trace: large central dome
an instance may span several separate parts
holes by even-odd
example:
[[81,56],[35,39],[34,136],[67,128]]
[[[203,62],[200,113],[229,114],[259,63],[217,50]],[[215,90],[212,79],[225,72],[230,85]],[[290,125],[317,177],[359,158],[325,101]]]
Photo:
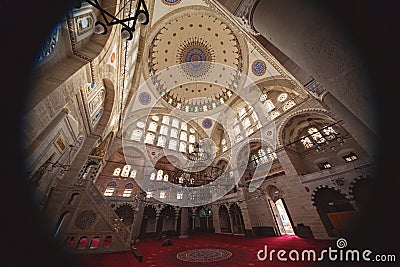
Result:
[[[154,34],[149,48],[148,65],[147,75],[152,79],[156,89],[168,104],[176,108],[189,112],[199,112],[211,110],[226,102],[233,94],[238,78],[243,70],[243,61],[241,47],[238,39],[231,27],[222,19],[202,8],[190,12],[186,12],[168,19],[163,24]],[[159,75],[160,73],[168,71],[168,75]]]

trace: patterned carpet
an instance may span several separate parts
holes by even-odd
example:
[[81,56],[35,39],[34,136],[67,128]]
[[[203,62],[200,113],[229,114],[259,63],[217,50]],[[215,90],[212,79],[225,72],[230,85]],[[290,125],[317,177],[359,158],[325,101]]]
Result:
[[257,251],[262,250],[266,244],[269,250],[272,249],[278,250],[283,249],[287,251],[295,249],[301,251],[307,249],[313,249],[319,251],[330,246],[334,246],[334,242],[326,240],[303,239],[296,236],[268,237],[248,237],[224,234],[197,234],[185,239],[180,239],[176,237],[171,238],[173,246],[161,246],[163,240],[159,241],[151,239],[141,241],[136,245],[137,249],[143,256],[143,262],[140,264],[131,252],[90,255],[86,255],[80,256],[83,262],[85,267],[118,267],[139,266],[176,267],[191,266],[195,267],[200,266],[208,267],[237,266],[268,266],[272,267],[279,266],[318,266],[318,264],[313,262],[295,262],[291,261],[281,262],[276,259],[273,261],[259,261],[257,257]]

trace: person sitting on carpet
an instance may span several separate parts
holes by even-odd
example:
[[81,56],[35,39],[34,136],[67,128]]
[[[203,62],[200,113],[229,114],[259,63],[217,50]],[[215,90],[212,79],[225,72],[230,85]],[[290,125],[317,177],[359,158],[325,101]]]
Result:
[[167,234],[166,239],[162,244],[162,246],[171,246],[172,244],[172,240],[171,242],[170,236],[171,235]]

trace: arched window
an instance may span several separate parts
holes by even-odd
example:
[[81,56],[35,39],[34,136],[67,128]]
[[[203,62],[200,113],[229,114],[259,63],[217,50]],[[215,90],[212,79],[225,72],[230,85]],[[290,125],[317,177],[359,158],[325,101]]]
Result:
[[169,125],[170,121],[170,120],[169,116],[163,116],[162,123],[165,124]]
[[121,169],[119,168],[115,168],[114,173],[113,171],[113,176],[119,176],[121,171]]
[[131,166],[129,165],[125,165],[123,168],[121,175],[123,177],[128,177],[130,172]]
[[168,181],[169,177],[168,173],[167,175],[166,173],[163,178],[164,181]]
[[183,141],[187,141],[187,133],[183,131],[181,131],[180,136],[180,140]]
[[160,191],[160,198],[164,199],[165,197],[166,199],[166,192],[164,191]]
[[125,188],[122,196],[125,197],[130,197],[132,193],[134,187],[133,183],[129,183],[125,185]]
[[151,144],[153,144],[155,139],[155,135],[153,133],[149,133],[149,131],[146,135],[146,137],[144,143]]
[[189,135],[189,143],[193,143],[192,144],[196,142],[196,138],[195,135]]
[[168,126],[164,125],[161,125],[160,132],[161,135],[167,135],[168,131]]
[[190,153],[194,152],[194,145],[192,144],[191,143],[188,147],[188,152]]
[[292,100],[288,100],[288,102],[287,100],[283,106],[283,110],[286,111],[295,106],[297,104]]
[[170,136],[172,138],[178,138],[178,130],[176,129],[171,129]]
[[257,112],[253,112],[252,111],[251,116],[254,122],[257,122],[258,121],[258,117],[256,113]]
[[116,182],[113,181],[108,183],[104,193],[104,196],[112,196],[115,190],[116,185],[117,186]]
[[157,174],[153,172],[152,174],[151,172],[150,179],[151,180],[155,180],[156,175]]
[[288,97],[287,93],[282,93],[277,97],[277,101],[282,102],[284,102],[287,98]]
[[163,170],[158,170],[157,172],[157,176],[156,180],[161,181],[163,178]]
[[326,141],[326,140],[318,130],[314,127],[308,129],[308,133],[311,134],[312,138],[318,143],[325,143]]
[[132,170],[130,176],[130,178],[136,178],[137,171],[136,170]]
[[267,150],[267,154],[268,154],[271,160],[276,160],[277,158],[277,154],[270,148],[265,149]]
[[181,192],[177,192],[177,199],[183,199],[183,193]]
[[177,119],[173,119],[172,122],[172,127],[179,128],[179,120]]
[[313,147],[313,144],[309,137],[303,137],[302,136],[301,141],[303,145],[306,149]]
[[255,131],[251,128],[250,129],[246,129],[246,135],[249,136]]
[[131,137],[132,140],[137,141],[141,141],[142,136],[143,134],[142,130],[137,129],[133,131]]
[[181,125],[181,130],[183,131],[187,131],[187,123],[186,122],[182,122]]
[[157,128],[158,126],[156,122],[152,121],[153,122],[150,122],[148,127],[148,131],[155,132],[157,132]]
[[271,119],[274,119],[280,115],[280,112],[278,111],[274,111],[270,113]]
[[158,139],[157,146],[161,147],[165,147],[166,141],[166,137],[162,136],[159,136]]
[[326,127],[322,130],[324,134],[328,140],[332,140],[336,137],[337,133],[331,126],[327,127]]
[[153,115],[152,117],[152,121],[153,120],[157,122],[159,121],[159,117],[155,115]]
[[177,141],[175,140],[171,140],[170,139],[168,148],[172,150],[176,150],[177,148]]
[[261,102],[265,102],[263,101],[267,100],[267,94],[262,94],[259,99]]
[[243,127],[246,129],[250,127],[251,126],[251,122],[249,118],[248,117],[244,119],[243,122]]
[[178,181],[181,185],[184,181],[184,180],[183,176],[180,176],[178,179]]
[[184,142],[180,142],[179,149],[180,152],[186,152],[186,143]]
[[268,99],[263,103],[268,112],[272,111],[275,107],[275,106],[271,100],[269,99]]

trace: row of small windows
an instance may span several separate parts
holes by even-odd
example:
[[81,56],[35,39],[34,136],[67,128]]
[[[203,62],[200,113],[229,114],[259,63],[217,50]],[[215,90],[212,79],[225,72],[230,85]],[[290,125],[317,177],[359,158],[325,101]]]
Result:
[[190,128],[188,134],[188,126],[186,122],[182,122],[175,118],[172,119],[168,116],[162,116],[161,121],[159,116],[154,115],[150,117],[152,120],[148,124],[146,129],[146,122],[137,122],[136,127],[137,127],[132,133],[130,137],[132,140],[140,142],[142,141],[144,135],[144,143],[154,145],[161,147],[166,148],[173,150],[178,150],[181,152],[188,152],[190,153],[194,151],[194,143],[196,143],[196,136],[194,135],[195,131],[193,128]]
[[303,145],[306,149],[312,148],[313,147],[315,142],[318,144],[323,144],[334,139],[338,133],[330,126],[323,129],[322,128],[323,136],[320,131],[316,130],[318,129],[314,127],[309,128],[308,131],[314,141],[313,143],[313,141],[308,137],[301,137],[301,141]]
[[[275,105],[272,101],[271,99],[268,99],[268,95],[264,93],[259,97],[260,102],[264,105],[271,118],[274,119],[280,115],[280,111],[276,109]],[[291,99],[287,100],[289,94],[285,93],[281,93],[277,98],[277,102],[282,103],[283,103],[282,108],[284,112],[288,110],[296,105],[295,101]]]
[[[117,187],[117,183],[113,181],[108,183],[106,188],[104,192],[104,196],[112,196],[115,192],[115,188]],[[132,193],[134,187],[133,183],[127,183],[129,184],[125,184],[124,188],[123,197],[129,197],[133,194]]]
[[113,176],[119,176],[124,177],[136,178],[137,172],[136,170],[132,170],[131,172],[131,165],[127,165],[129,164],[123,166],[122,171],[121,172],[121,168],[115,168],[113,174]]
[[277,159],[277,155],[271,148],[267,148],[266,151],[264,149],[260,149],[256,152],[258,153],[253,154],[251,158],[254,162],[256,165],[268,162],[269,160],[273,160],[272,161]]
[[[353,152],[349,153],[342,157],[345,161],[347,163],[352,162],[356,160],[358,160],[358,156]],[[331,163],[330,163],[326,161],[317,164],[320,169],[322,170],[327,169],[331,169],[332,167]]]

